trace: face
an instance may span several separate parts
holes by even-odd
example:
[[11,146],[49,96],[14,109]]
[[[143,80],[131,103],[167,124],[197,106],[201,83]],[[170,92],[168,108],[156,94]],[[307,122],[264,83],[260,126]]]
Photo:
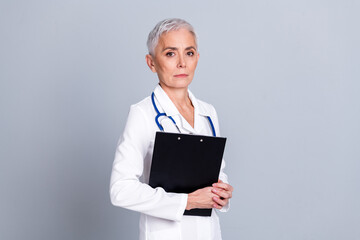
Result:
[[153,72],[157,73],[161,86],[165,89],[176,89],[187,88],[193,78],[199,57],[195,40],[193,34],[186,29],[179,29],[181,30],[172,31],[162,34],[156,47],[155,50],[154,56],[148,55],[146,57],[147,64]]

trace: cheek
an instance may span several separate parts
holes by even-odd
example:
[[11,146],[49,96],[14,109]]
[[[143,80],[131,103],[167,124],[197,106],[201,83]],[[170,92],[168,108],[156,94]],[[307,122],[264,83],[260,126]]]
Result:
[[173,65],[174,64],[172,64],[168,61],[159,65],[159,69],[162,73],[166,74],[170,74],[172,73],[174,68]]
[[191,65],[190,63],[192,70],[195,70],[197,66],[197,63],[198,61],[194,59],[195,60],[191,61]]

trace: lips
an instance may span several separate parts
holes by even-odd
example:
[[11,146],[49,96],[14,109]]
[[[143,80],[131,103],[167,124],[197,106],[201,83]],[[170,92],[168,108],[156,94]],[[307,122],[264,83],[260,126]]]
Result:
[[188,77],[188,74],[177,74],[179,75],[174,75],[174,77],[182,78],[187,77]]

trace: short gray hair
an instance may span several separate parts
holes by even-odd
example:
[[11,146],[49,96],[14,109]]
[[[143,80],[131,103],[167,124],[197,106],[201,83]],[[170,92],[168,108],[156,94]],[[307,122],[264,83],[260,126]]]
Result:
[[148,50],[150,55],[154,56],[154,52],[159,40],[160,36],[164,33],[165,33],[182,29],[186,29],[191,33],[192,33],[195,39],[196,46],[197,48],[197,35],[192,25],[185,21],[185,20],[177,18],[171,18],[160,21],[149,34],[148,36],[147,43]]

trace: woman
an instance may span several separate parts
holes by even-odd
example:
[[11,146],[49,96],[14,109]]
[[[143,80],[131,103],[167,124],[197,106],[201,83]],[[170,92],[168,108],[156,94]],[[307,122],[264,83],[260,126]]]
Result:
[[[158,75],[159,83],[152,95],[131,107],[124,132],[119,141],[112,170],[110,189],[111,200],[113,205],[140,212],[140,240],[151,239],[159,240],[164,239],[168,240],[221,239],[219,220],[215,210],[210,217],[190,216],[183,216],[184,211],[196,208],[212,208],[227,212],[229,199],[231,198],[233,189],[227,182],[227,177],[223,171],[225,164],[223,160],[219,181],[210,187],[203,188],[189,194],[182,194],[166,192],[161,188],[152,188],[148,184],[155,134],[161,127],[165,132],[170,132],[205,135],[214,135],[208,117],[212,120],[215,132],[219,137],[219,128],[217,115],[213,106],[195,98],[188,88],[193,78],[199,57],[197,50],[197,39],[193,27],[185,21],[180,19],[166,19],[157,24],[150,33],[147,42],[149,53],[146,57],[147,64],[152,71]],[[167,114],[159,119],[160,127],[155,121],[158,111]],[[156,109],[151,101],[155,102]]]

